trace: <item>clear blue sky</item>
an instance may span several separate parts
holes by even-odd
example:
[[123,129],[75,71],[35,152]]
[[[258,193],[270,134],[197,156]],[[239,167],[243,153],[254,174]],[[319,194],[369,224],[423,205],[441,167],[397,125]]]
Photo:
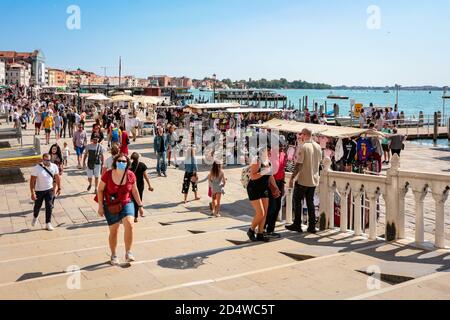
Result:
[[[0,0],[0,28],[1,32],[0,49],[23,51],[41,48],[46,55],[48,65],[61,68],[82,68],[102,74],[101,66],[116,66],[119,54],[124,58],[124,73],[143,77],[154,74],[183,75],[199,78],[216,73],[219,78],[244,79],[274,78],[301,79],[313,82],[353,85],[450,85],[450,0],[425,1],[421,0],[214,0],[69,0]],[[81,30],[71,31],[66,28],[67,6],[77,4],[81,9]],[[370,5],[377,5],[381,10],[381,30],[369,30],[366,25],[369,15],[366,11]],[[108,75],[117,74],[117,69],[109,69]]]

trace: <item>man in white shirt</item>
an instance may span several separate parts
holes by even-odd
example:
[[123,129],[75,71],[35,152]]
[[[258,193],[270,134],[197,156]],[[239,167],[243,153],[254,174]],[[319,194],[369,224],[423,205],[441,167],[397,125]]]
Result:
[[40,211],[45,200],[46,214],[46,229],[49,231],[53,231],[54,229],[51,223],[54,197],[60,195],[61,191],[61,180],[59,174],[59,170],[57,166],[51,162],[51,156],[48,154],[43,154],[43,162],[32,169],[30,184],[31,198],[34,203],[34,217],[32,223],[32,227],[35,227],[37,223]]
[[137,142],[136,141],[138,134],[138,130],[140,125],[140,121],[138,117],[137,116],[131,119],[130,120],[130,127],[133,139],[133,142]]
[[18,113],[18,109],[15,109],[13,113],[13,116],[14,128],[19,128],[20,124],[20,114]]
[[79,125],[81,121],[81,116],[77,113],[79,112],[74,112],[75,119],[75,123],[77,127]]

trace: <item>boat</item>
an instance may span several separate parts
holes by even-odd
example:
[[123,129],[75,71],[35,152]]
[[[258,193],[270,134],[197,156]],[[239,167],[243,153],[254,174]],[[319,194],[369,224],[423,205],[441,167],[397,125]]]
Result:
[[383,93],[388,94],[390,93],[390,91],[388,87],[386,87],[386,88],[383,92]]
[[287,101],[287,96],[283,95],[271,90],[254,89],[246,90],[232,89],[234,90],[221,90],[216,93],[216,99],[220,101],[228,101],[226,100],[235,101],[245,100],[258,101]]
[[346,96],[328,95],[330,96],[327,96],[327,99],[334,100],[347,100],[350,98]]

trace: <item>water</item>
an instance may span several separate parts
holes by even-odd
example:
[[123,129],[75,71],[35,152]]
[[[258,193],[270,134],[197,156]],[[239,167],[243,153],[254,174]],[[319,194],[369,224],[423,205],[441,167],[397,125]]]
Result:
[[417,140],[410,142],[413,144],[425,146],[430,147],[436,147],[450,150],[450,140],[446,139],[438,139],[436,143],[434,143],[432,139],[429,139],[425,140]]
[[[288,97],[288,103],[294,104],[298,109],[299,103],[304,96],[308,96],[308,105],[312,106],[316,101],[319,105],[323,105],[327,102],[328,111],[332,111],[334,102],[340,106],[340,115],[348,115],[350,108],[350,100],[330,100],[326,97],[330,95],[346,96],[358,103],[362,103],[366,106],[373,102],[375,106],[386,107],[393,107],[396,102],[396,92],[385,93],[381,90],[373,91],[375,90],[273,90]],[[404,111],[406,116],[413,116],[418,117],[420,111],[423,111],[425,115],[431,115],[438,111],[443,111],[443,91],[432,91],[431,94],[427,91],[399,91],[399,110]],[[198,90],[192,90],[193,94],[197,97],[201,96],[207,98],[212,98],[213,92],[201,92]],[[446,101],[446,115],[450,114],[450,100]]]

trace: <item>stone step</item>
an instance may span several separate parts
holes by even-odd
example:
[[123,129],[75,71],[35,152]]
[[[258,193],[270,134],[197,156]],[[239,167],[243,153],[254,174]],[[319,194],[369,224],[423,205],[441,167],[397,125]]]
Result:
[[446,271],[432,274],[397,286],[369,294],[354,298],[356,299],[377,300],[442,300],[446,301],[450,300],[450,272]]
[[[55,255],[62,253],[77,252],[77,251],[107,243],[108,239],[108,229],[106,226],[96,227],[88,234],[74,235],[70,232],[60,232],[69,236],[53,237],[49,239],[24,242],[17,242],[13,244],[8,244],[0,245],[0,264],[6,263],[12,260],[25,261],[35,256],[46,255]],[[174,224],[166,226],[162,226],[157,222],[142,224],[136,225],[134,231],[134,243],[147,242],[160,239],[183,239],[188,240],[197,234],[209,232],[218,233],[232,229],[240,229],[244,230],[249,226],[242,222],[231,219],[224,218],[212,221],[211,219]],[[120,227],[119,239],[123,239],[124,230]],[[38,231],[48,235],[48,231]],[[9,250],[1,250],[3,248]]]
[[[88,223],[82,223],[59,226],[55,225],[55,231],[51,232],[47,232],[39,226],[32,228],[28,227],[18,232],[0,234],[0,246],[13,245],[20,243],[27,243],[35,241],[48,240],[61,238],[72,237],[94,234],[107,227],[106,221],[102,218],[97,221]],[[212,221],[211,217],[204,214],[196,212],[190,212],[188,213],[160,213],[146,216],[145,218],[140,218],[139,223],[135,226],[140,228],[153,227],[160,227],[164,224],[169,224],[178,225],[184,223],[192,223],[193,227],[197,223],[205,222],[206,223]],[[220,220],[224,220],[227,218],[222,218]]]
[[[239,274],[274,268],[280,269],[301,263],[286,255],[283,251],[292,251],[303,247],[307,253],[309,245],[302,243],[301,239],[308,236],[293,234],[285,234],[288,238],[266,244],[245,244],[246,236],[242,231],[228,231],[225,237],[234,242],[243,242],[238,246],[228,241],[211,237],[212,234],[202,234],[195,237],[195,241],[184,243],[180,240],[169,241],[158,245],[155,250],[165,253],[159,258],[164,258],[155,260],[154,252],[145,247],[138,245],[135,251],[141,260],[128,269],[112,268],[93,270],[83,272],[83,290],[79,291],[67,290],[65,283],[68,276],[50,277],[22,283],[0,285],[0,290],[10,287],[14,288],[13,292],[6,291],[0,292],[0,296],[9,298],[17,292],[23,292],[24,285],[32,292],[37,291],[38,298],[63,298],[74,299],[87,297],[97,299],[120,297],[125,295],[146,293],[155,290],[161,290],[169,292],[172,287],[184,286],[188,283],[205,281],[219,277],[235,277]],[[98,252],[81,256],[83,262],[98,262]],[[198,252],[199,243],[205,245],[205,241],[211,245],[210,249],[205,252]],[[351,269],[350,273],[353,277],[368,278]],[[328,255],[325,249],[322,257],[317,259],[330,258],[334,259],[334,255]],[[184,255],[177,257],[175,253],[192,252],[192,254]],[[333,234],[329,235],[325,234],[324,238],[341,236]],[[303,262],[309,262],[317,258],[312,256],[311,259]],[[53,266],[57,261],[47,261]],[[8,269],[6,273],[10,274],[14,270]],[[65,263],[75,263],[72,259]],[[345,255],[343,252],[336,255]]]

